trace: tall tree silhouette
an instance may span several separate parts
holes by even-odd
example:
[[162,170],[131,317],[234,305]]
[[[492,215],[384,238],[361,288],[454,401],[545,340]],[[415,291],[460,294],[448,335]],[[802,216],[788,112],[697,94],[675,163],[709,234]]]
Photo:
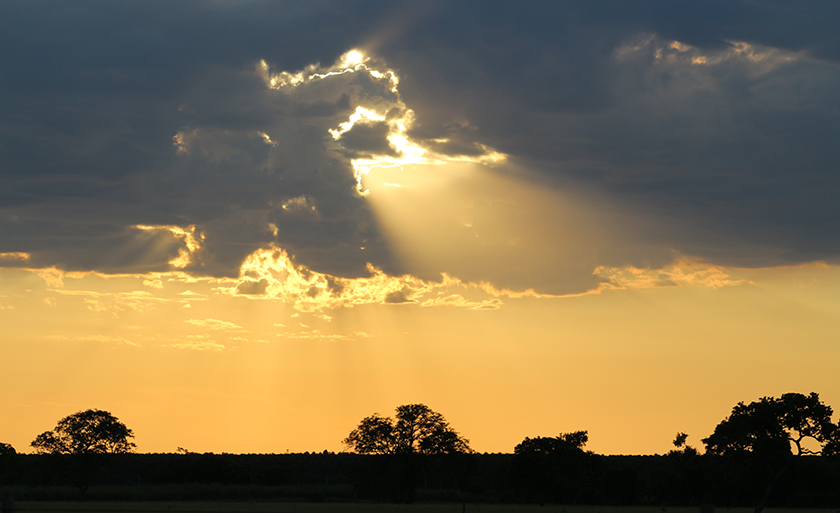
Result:
[[[796,393],[787,393],[778,398],[764,397],[747,405],[740,401],[729,416],[717,425],[712,435],[702,441],[706,446],[706,454],[737,457],[749,455],[762,467],[769,471],[763,493],[755,504],[755,513],[760,513],[766,505],[773,487],[798,457],[809,454],[840,455],[840,430],[831,420],[833,412],[831,407],[822,403],[817,393],[807,395]],[[817,445],[819,449],[809,449],[806,444],[808,440]]]

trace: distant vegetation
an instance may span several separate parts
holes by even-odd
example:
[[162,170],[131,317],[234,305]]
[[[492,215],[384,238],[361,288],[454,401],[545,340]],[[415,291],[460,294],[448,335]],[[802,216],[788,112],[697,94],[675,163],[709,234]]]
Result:
[[39,435],[31,444],[38,454],[18,454],[9,444],[0,444],[0,488],[22,500],[201,500],[442,502],[686,506],[712,505],[750,507],[759,512],[767,505],[787,507],[837,507],[840,500],[840,429],[831,419],[834,412],[815,395],[791,394],[738,404],[703,442],[703,453],[688,444],[688,433],[677,433],[672,451],[662,456],[602,456],[586,450],[587,431],[566,432],[554,437],[527,437],[509,454],[477,454],[470,449],[468,441],[450,427],[442,415],[421,404],[399,406],[393,419],[375,414],[362,420],[343,442],[353,452],[270,455],[197,454],[182,450],[177,454],[133,454],[132,432],[109,413],[94,409],[64,417],[53,430]]

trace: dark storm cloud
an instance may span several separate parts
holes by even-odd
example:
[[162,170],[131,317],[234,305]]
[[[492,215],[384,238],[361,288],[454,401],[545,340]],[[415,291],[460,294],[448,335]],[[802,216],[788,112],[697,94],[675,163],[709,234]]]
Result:
[[[658,231],[648,231],[646,242],[729,264],[764,265],[822,259],[837,261],[840,212],[835,206],[840,198],[840,150],[834,142],[840,135],[840,39],[835,28],[840,20],[840,7],[824,2],[629,2],[457,3],[437,4],[437,11],[367,40],[405,79],[401,85],[403,100],[417,111],[416,137],[445,137],[488,144],[541,173],[563,189],[579,189],[665,225]],[[756,53],[777,52],[761,62],[737,51],[741,42],[750,44]],[[691,62],[691,57],[708,56],[706,66]],[[674,40],[690,47],[679,51],[669,47]],[[675,63],[656,54],[675,55]]]
[[[840,8],[831,3],[783,2],[435,2],[422,4],[403,2],[51,2],[20,1],[0,5],[0,252],[28,252],[37,263],[73,269],[162,270],[176,253],[178,240],[165,232],[150,241],[132,225],[194,225],[206,238],[193,271],[219,275],[236,274],[240,260],[257,248],[274,241],[313,269],[345,276],[363,275],[368,260],[390,272],[400,272],[366,203],[357,193],[348,156],[395,152],[387,142],[384,124],[360,123],[347,132],[338,148],[328,132],[374,94],[388,96],[368,75],[341,76],[289,92],[270,89],[255,68],[262,58],[272,70],[296,72],[315,62],[327,66],[352,47],[364,48],[396,70],[402,99],[417,117],[411,133],[425,146],[449,155],[477,155],[484,144],[506,153],[560,189],[582,191],[629,214],[662,224],[637,231],[640,246],[663,246],[719,262],[756,265],[838,258],[839,202],[840,70]],[[606,264],[617,265],[643,258],[609,247],[601,252]],[[760,62],[734,52],[737,41],[774,54]],[[693,64],[691,58],[707,58],[707,65]],[[689,48],[671,48],[673,40]]]
[[384,121],[379,122],[361,123],[356,124],[348,131],[342,135],[342,144],[350,153],[353,158],[370,158],[371,155],[381,155],[398,156],[397,152],[390,144],[387,139],[390,129],[389,125]]
[[[363,199],[356,194],[352,169],[327,151],[327,128],[351,112],[348,93],[323,91],[314,98],[293,98],[270,89],[254,70],[261,58],[276,69],[298,70],[314,63],[332,64],[367,28],[366,16],[347,24],[362,9],[317,1],[303,6],[257,2],[212,3],[126,2],[82,2],[70,4],[7,1],[0,9],[0,44],[2,48],[2,131],[0,135],[0,251],[33,252],[33,262],[70,269],[163,270],[177,250],[161,243],[138,252],[133,225],[195,225],[206,241],[193,270],[218,275],[235,275],[243,256],[270,242],[278,242],[316,269],[346,275],[364,274],[367,260],[393,268]],[[318,218],[303,222],[281,209],[283,201],[307,194],[317,207]],[[277,228],[276,238],[267,227],[272,221]],[[182,144],[172,144],[177,133]]]

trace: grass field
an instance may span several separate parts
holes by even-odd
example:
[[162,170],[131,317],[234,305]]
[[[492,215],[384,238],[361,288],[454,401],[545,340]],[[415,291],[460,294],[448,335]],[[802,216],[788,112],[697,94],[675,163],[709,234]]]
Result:
[[[15,510],[20,513],[79,513],[83,512],[100,513],[550,513],[698,513],[701,508],[677,507],[670,508],[660,507],[561,506],[474,504],[411,504],[407,505],[372,503],[339,503],[247,502],[18,502]],[[840,513],[840,509],[788,509],[766,508],[765,513]],[[715,513],[752,513],[752,508],[716,508]]]

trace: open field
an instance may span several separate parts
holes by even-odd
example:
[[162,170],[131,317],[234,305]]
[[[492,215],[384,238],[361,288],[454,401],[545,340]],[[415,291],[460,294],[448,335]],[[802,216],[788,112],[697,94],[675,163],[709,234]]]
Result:
[[[84,512],[107,513],[378,513],[698,513],[700,507],[622,507],[600,506],[555,506],[480,504],[407,504],[357,503],[338,503],[248,502],[19,502],[16,506],[16,511],[22,513],[77,513]],[[792,509],[766,508],[765,513],[840,513],[840,509]],[[752,508],[716,508],[716,513],[751,513]]]

